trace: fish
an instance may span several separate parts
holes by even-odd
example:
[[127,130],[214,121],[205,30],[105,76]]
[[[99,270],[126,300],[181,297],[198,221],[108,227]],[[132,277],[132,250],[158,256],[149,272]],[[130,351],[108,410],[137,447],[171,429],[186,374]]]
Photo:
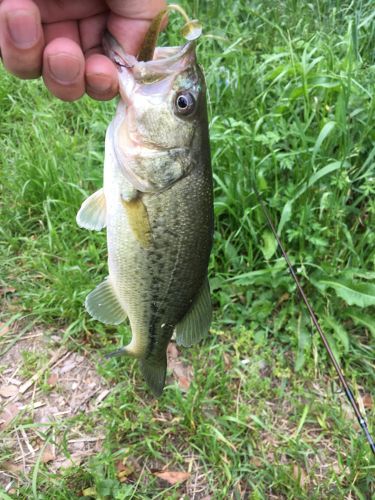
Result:
[[208,265],[213,242],[214,219],[213,212],[213,187],[207,112],[205,79],[196,57],[196,44],[194,40],[176,47],[156,47],[151,60],[141,61],[125,52],[113,38],[106,38],[107,52],[118,67],[120,96],[116,113],[106,132],[103,187],[84,201],[77,215],[77,222],[80,227],[92,230],[107,229],[108,275],[87,297],[85,303],[86,309],[93,318],[107,324],[119,325],[128,318],[132,334],[131,342],[113,355],[126,354],[138,359],[144,379],[155,396],[161,396],[165,384],[167,365],[167,347],[174,333],[178,344],[187,347],[198,342],[208,334],[212,316],[212,309],[208,276]]

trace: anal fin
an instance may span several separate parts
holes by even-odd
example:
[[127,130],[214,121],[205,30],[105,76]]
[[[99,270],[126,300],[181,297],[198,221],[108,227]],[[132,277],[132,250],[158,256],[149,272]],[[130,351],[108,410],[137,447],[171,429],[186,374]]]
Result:
[[103,187],[90,196],[83,202],[79,211],[78,211],[76,219],[78,226],[91,230],[99,230],[103,229],[106,225],[106,202]]
[[94,289],[87,297],[85,303],[86,309],[92,317],[106,324],[113,324],[113,325],[122,323],[127,317],[126,313],[120,303],[115,293],[112,285],[108,278],[107,278]]
[[188,347],[202,340],[208,333],[212,318],[212,308],[208,278],[205,279],[193,302],[191,308],[180,322],[175,326],[176,338],[177,344]]

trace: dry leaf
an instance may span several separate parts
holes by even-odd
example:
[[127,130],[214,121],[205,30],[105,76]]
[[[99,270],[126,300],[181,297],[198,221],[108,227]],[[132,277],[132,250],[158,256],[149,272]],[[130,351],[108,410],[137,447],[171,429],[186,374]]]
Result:
[[302,467],[301,469],[298,465],[294,464],[293,467],[293,476],[296,481],[299,481],[299,486],[304,489],[307,484],[309,483],[309,479],[306,473]]
[[53,387],[55,386],[58,380],[58,375],[57,373],[52,373],[48,378],[47,380],[47,384]]
[[225,367],[228,369],[232,367],[232,361],[229,355],[230,354],[228,354],[224,352],[223,355]]
[[2,468],[7,471],[11,472],[16,473],[23,470],[23,465],[22,463],[4,462],[6,463],[2,463]]
[[277,303],[277,306],[279,306],[284,302],[288,300],[290,295],[289,294],[288,292],[284,292],[286,293],[282,294]]
[[330,467],[337,475],[341,475],[348,474],[349,472],[349,468],[336,462],[332,464],[331,463]]
[[127,481],[129,476],[134,472],[134,469],[131,467],[124,466],[126,468],[117,474],[118,480],[122,483],[126,482]]
[[11,403],[6,406],[3,411],[0,415],[0,430],[3,430],[15,417],[18,414],[22,407],[21,403]]
[[180,388],[185,391],[189,388],[191,383],[192,377],[192,369],[190,366],[182,364],[182,361],[178,360],[179,352],[174,342],[170,342],[167,349],[168,363],[168,367],[172,370],[173,374],[177,380]]
[[4,323],[0,322],[0,337],[6,335],[10,330],[8,326]]
[[190,478],[191,474],[186,472],[176,471],[162,471],[158,472],[154,472],[153,474],[161,479],[165,480],[167,482],[172,485],[179,483],[185,482],[186,480]]
[[118,460],[115,465],[116,467],[117,472],[121,472],[125,470],[126,468],[125,464],[124,464],[123,460]]
[[254,456],[250,458],[250,463],[257,467],[261,467],[263,464],[263,463],[260,459],[259,457]]
[[68,468],[73,466],[77,466],[81,464],[84,458],[81,453],[79,454],[73,453],[70,458],[68,458],[57,464],[56,465],[57,468],[62,468],[60,469]]
[[175,343],[174,342],[170,342],[167,348],[167,353],[168,361],[169,363],[174,360],[178,358],[179,354],[179,352]]
[[85,489],[82,491],[82,495],[85,497],[88,496],[95,497],[96,499],[97,494],[96,489],[95,487],[90,487]]
[[51,445],[47,445],[44,450],[42,456],[41,460],[43,463],[47,463],[52,461],[56,458],[55,454]]
[[3,385],[1,386],[0,387],[0,395],[5,398],[8,398],[16,395],[17,393],[18,395],[18,390],[17,386],[13,385]]
[[126,459],[126,457],[122,460],[118,460],[116,463],[116,467],[118,480],[122,483],[124,483],[129,480],[128,479],[134,472],[136,468],[136,466],[135,461],[128,457]]
[[173,369],[173,373],[178,382],[180,388],[183,390],[187,391],[189,388],[191,383],[192,377],[192,371],[191,367],[186,365],[182,364],[182,362],[178,362],[174,364]]
[[363,395],[362,400],[364,408],[368,409],[372,409],[373,407],[373,400],[371,394],[364,394],[364,397]]

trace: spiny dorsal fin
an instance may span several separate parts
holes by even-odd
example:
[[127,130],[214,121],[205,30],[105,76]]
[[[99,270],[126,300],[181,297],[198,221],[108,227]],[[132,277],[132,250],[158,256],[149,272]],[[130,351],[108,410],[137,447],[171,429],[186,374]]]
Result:
[[81,207],[77,215],[76,219],[77,223],[80,227],[85,228],[91,230],[100,230],[106,227],[106,202],[103,187],[90,196],[83,202]]
[[212,308],[208,278],[205,278],[204,282],[196,296],[189,311],[181,321],[175,326],[177,344],[179,344],[188,347],[200,341],[207,335],[210,325],[212,317]]

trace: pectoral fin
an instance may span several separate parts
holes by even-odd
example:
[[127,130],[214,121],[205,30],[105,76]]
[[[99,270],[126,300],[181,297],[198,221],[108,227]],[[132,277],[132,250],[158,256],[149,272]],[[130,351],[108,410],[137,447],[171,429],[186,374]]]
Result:
[[175,328],[177,344],[188,347],[200,341],[207,335],[212,317],[212,308],[208,278],[206,278],[201,288],[195,298],[190,309],[183,319],[177,324]]
[[86,309],[92,317],[106,324],[119,324],[125,320],[127,316],[114,291],[111,283],[108,278],[107,278],[94,289],[87,297],[85,303]]
[[129,224],[132,230],[135,237],[142,247],[148,248],[152,241],[152,235],[151,228],[147,211],[146,207],[143,202],[141,198],[135,198],[130,201],[126,201],[122,200],[122,203],[126,211]]
[[76,219],[77,223],[80,227],[85,228],[91,230],[99,230],[103,229],[106,225],[106,202],[103,188],[101,188],[86,199],[83,203],[77,215]]

